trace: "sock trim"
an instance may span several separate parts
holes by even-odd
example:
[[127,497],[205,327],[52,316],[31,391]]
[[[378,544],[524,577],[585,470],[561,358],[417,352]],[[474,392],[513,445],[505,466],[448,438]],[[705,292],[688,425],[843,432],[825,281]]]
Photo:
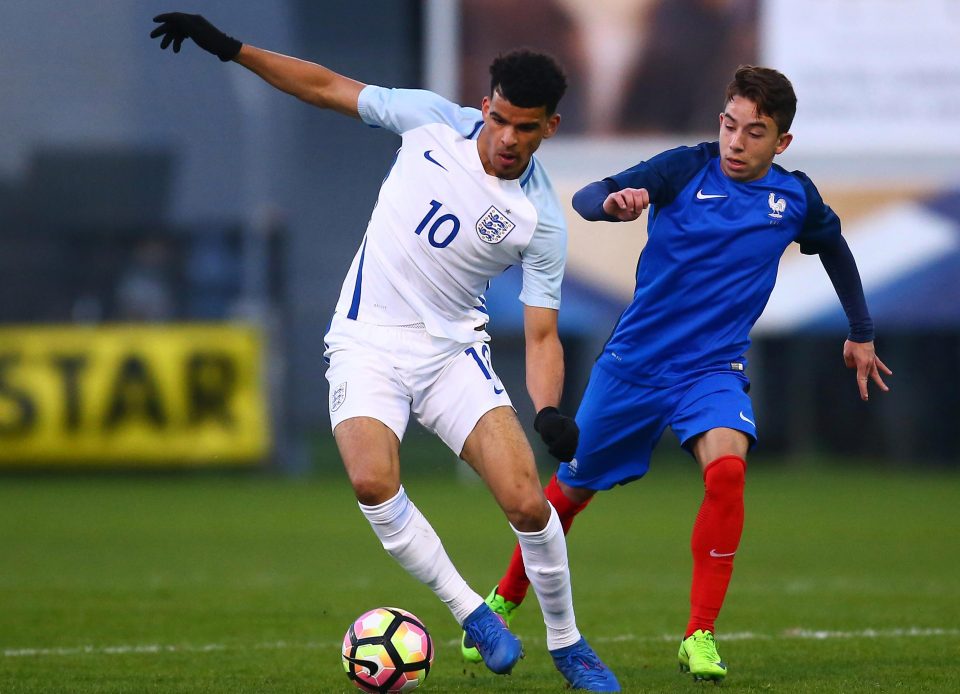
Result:
[[705,480],[708,471],[717,464],[728,459],[734,460],[740,462],[745,473],[747,468],[747,463],[745,459],[735,454],[726,454],[728,455],[723,455],[711,461],[704,467],[703,474]]

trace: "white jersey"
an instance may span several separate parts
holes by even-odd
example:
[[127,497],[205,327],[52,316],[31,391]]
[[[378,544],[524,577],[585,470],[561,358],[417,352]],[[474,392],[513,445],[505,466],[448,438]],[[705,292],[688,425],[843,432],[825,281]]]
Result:
[[345,278],[336,311],[348,318],[372,324],[394,326],[423,324],[429,334],[471,344],[481,336],[488,318],[482,297],[492,279],[514,264],[522,265],[523,287],[519,299],[526,305],[558,309],[566,251],[566,224],[547,175],[534,157],[518,180],[504,180],[485,173],[475,141],[484,123],[479,109],[460,107],[429,91],[395,89],[367,86],[360,93],[358,109],[363,122],[399,133],[403,139],[394,164],[383,183],[364,238]]

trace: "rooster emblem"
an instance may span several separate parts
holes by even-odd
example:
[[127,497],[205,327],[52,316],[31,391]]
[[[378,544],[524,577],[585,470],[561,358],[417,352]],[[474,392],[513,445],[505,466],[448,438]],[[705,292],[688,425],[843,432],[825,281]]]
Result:
[[786,202],[784,198],[777,199],[775,193],[771,192],[768,199],[768,204],[772,211],[768,216],[775,219],[780,219],[786,207]]

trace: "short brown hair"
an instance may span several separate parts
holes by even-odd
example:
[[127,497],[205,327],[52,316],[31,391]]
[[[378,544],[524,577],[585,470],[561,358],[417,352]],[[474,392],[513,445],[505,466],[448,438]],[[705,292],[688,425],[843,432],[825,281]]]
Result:
[[786,76],[774,69],[749,65],[741,65],[736,71],[733,79],[726,88],[724,105],[737,95],[750,100],[756,104],[758,115],[771,117],[774,121],[780,133],[788,132],[796,112],[797,99],[792,84]]

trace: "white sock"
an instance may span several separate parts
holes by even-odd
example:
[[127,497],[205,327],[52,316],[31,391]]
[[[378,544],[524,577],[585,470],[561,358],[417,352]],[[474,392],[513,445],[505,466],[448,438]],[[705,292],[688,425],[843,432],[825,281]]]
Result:
[[458,623],[462,624],[466,617],[483,602],[483,598],[469,587],[457,571],[445,551],[437,534],[422,514],[409,499],[402,485],[397,495],[383,503],[372,506],[358,504],[385,549],[406,571],[426,585],[447,605]]
[[574,644],[581,638],[575,620],[565,538],[558,515],[554,507],[550,504],[550,518],[545,528],[537,532],[521,532],[514,529],[519,541],[527,575],[540,603],[547,631],[547,646],[550,651]]

